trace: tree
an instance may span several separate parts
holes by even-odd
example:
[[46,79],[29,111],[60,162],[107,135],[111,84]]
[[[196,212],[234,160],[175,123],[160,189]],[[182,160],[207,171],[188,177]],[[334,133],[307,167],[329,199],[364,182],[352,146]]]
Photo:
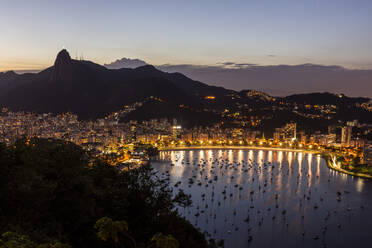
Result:
[[132,244],[132,247],[136,247],[136,243],[132,237],[128,234],[128,225],[126,221],[114,221],[110,218],[106,217],[102,217],[95,223],[94,228],[98,230],[97,237],[104,241],[108,241],[112,240],[116,245],[119,241],[120,235],[122,235],[126,238],[129,239]]
[[357,166],[361,164],[360,163],[361,161],[359,156],[355,156],[351,161],[351,165],[353,166]]
[[0,248],[32,248],[36,247],[36,244],[30,240],[28,236],[24,235],[20,235],[16,233],[10,232],[6,232],[1,235],[0,244]]
[[178,193],[179,194],[176,194],[173,200],[173,202],[180,206],[184,208],[187,207],[191,206],[192,202],[191,197],[191,195],[187,194],[186,195],[182,189],[180,189]]
[[[149,165],[127,171],[120,171],[108,165],[106,161],[92,157],[80,147],[72,143],[60,140],[32,138],[34,139],[21,139],[10,145],[0,145],[0,234],[9,231],[16,231],[29,236],[31,240],[39,244],[48,244],[52,240],[58,240],[76,247],[100,247],[112,244],[133,247],[135,243],[144,246],[153,235],[160,232],[169,234],[179,241],[181,247],[198,247],[203,248],[208,246],[205,236],[189,222],[180,216],[177,210],[177,205],[186,206],[192,202],[186,194],[174,195],[168,181],[161,178]],[[102,238],[98,237],[93,227],[103,215],[112,218],[98,223],[98,228],[108,223],[117,230],[117,244],[114,238],[107,237],[108,243],[100,242]],[[119,222],[122,227],[112,220],[125,220],[130,229],[130,233],[123,223]]]
[[149,155],[147,156],[153,157],[159,155],[159,151],[157,147],[154,147],[150,145],[151,146],[147,146],[146,151],[146,153]]
[[0,248],[71,248],[69,245],[60,243],[60,242],[55,241],[42,244],[37,244],[37,243],[30,240],[29,236],[16,233],[12,232],[6,232],[1,235],[0,244]]
[[179,246],[179,242],[171,235],[163,235],[162,233],[158,233],[153,236],[150,241],[150,248],[154,247],[155,248],[178,248]]

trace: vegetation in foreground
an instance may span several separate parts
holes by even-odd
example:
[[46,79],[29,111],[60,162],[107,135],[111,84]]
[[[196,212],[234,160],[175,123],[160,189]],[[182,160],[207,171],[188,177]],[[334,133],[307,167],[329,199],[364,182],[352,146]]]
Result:
[[175,206],[187,206],[190,202],[189,196],[180,192],[174,197],[167,181],[162,180],[157,177],[150,167],[143,167],[135,170],[120,172],[115,168],[108,166],[104,161],[94,160],[81,148],[71,143],[57,140],[35,139],[28,140],[22,138],[10,147],[0,143],[0,247],[22,247],[26,248],[41,247],[184,247],[205,247],[212,246],[213,242],[207,242],[203,234],[177,213]]

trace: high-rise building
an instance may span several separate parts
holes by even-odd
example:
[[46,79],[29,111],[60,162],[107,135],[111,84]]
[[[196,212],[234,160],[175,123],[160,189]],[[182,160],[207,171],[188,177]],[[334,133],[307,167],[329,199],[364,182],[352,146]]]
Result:
[[306,143],[307,141],[307,137],[304,130],[301,130],[299,133],[299,141],[302,143]]
[[335,131],[336,127],[334,126],[328,126],[328,134],[332,134],[336,133],[336,129]]
[[172,126],[172,135],[174,139],[181,139],[182,129],[182,127],[178,125],[174,126]]
[[344,126],[346,127],[342,127],[341,134],[341,144],[347,146],[349,146],[351,143],[352,131],[352,127],[350,126]]
[[295,140],[297,138],[296,131],[296,127],[297,127],[296,123],[288,123],[288,125],[287,123],[283,129],[285,135],[285,139]]
[[275,141],[279,141],[281,139],[280,135],[281,137],[281,128],[276,128],[274,134],[273,132],[273,137]]
[[182,133],[182,126],[178,124],[177,119],[174,118],[173,120],[172,133],[172,137],[175,139],[181,139]]

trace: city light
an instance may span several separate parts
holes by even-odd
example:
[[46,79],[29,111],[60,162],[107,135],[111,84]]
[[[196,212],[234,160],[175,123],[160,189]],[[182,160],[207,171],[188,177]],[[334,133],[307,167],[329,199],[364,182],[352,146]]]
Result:
[[205,99],[212,100],[216,99],[215,98],[215,96],[205,96]]

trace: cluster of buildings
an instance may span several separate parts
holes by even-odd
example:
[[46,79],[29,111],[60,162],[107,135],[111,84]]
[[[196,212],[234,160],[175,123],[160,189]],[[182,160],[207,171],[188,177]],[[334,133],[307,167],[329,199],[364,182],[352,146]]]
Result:
[[[146,121],[130,121],[125,123],[119,122],[119,116],[124,113],[114,113],[105,118],[94,121],[80,121],[76,115],[69,113],[57,115],[49,114],[39,114],[23,112],[13,112],[3,109],[0,115],[0,141],[9,144],[22,137],[56,138],[73,142],[84,147],[89,150],[104,154],[108,156],[113,153],[119,153],[123,155],[121,159],[128,158],[127,148],[137,144],[150,144],[159,147],[194,145],[278,145],[301,146],[310,145],[363,150],[363,160],[372,164],[372,146],[363,140],[353,137],[353,128],[359,128],[360,124],[356,121],[347,122],[346,125],[340,127],[330,126],[327,133],[317,132],[310,134],[302,130],[298,131],[296,123],[289,123],[280,128],[276,128],[273,134],[273,138],[267,139],[262,132],[246,128],[227,128],[219,124],[206,127],[183,128],[175,118],[171,122],[167,119],[153,119]],[[129,106],[122,111],[131,112],[137,106]]]
[[[297,141],[304,144],[309,143],[315,143],[324,146],[347,147],[354,147],[359,148],[365,146],[365,140],[357,137],[353,137],[353,127],[358,127],[359,125],[357,120],[347,122],[345,126],[335,127],[337,126],[328,126],[328,133],[323,133],[319,131],[315,132],[311,134],[306,134],[305,130],[297,131],[297,123],[289,123],[284,126],[280,128],[275,128],[273,136],[274,141],[286,141],[288,142],[293,141]],[[339,130],[340,134],[337,133]]]
[[99,120],[94,122],[90,121],[86,122],[79,121],[77,116],[69,113],[59,115],[45,114],[40,114],[21,112],[7,112],[4,109],[0,115],[0,142],[10,144],[22,137],[55,138],[73,142],[79,145],[86,146],[96,145],[97,147],[101,147],[109,145],[113,143],[117,143],[126,138],[127,133],[124,128],[121,127],[110,121],[105,121]]

